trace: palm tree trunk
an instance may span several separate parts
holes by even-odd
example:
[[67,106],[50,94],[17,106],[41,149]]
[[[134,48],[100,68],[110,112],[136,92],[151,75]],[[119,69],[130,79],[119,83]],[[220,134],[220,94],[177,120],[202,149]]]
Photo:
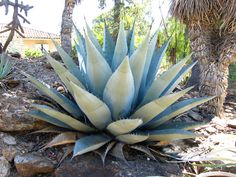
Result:
[[71,40],[72,30],[73,26],[72,15],[73,17],[73,12],[76,2],[75,0],[65,0],[65,4],[62,16],[61,31],[61,45],[64,50],[69,54],[71,54],[72,47]]
[[226,94],[227,96],[228,80],[228,70],[229,64],[225,64],[221,62],[210,62],[206,60],[199,60],[200,69],[201,71],[199,88],[200,96],[215,96],[217,97],[207,103],[204,110],[208,113],[214,114],[220,117],[224,116],[223,104],[225,100]]
[[198,25],[194,26],[192,25],[189,32],[191,44],[192,51],[194,52],[194,57],[198,60],[199,72],[200,70],[199,88],[200,96],[216,96],[216,97],[203,106],[203,111],[204,110],[208,113],[213,114],[222,118],[224,114],[223,105],[224,101],[227,94],[228,82],[229,66],[235,56],[235,44],[229,42],[230,37],[223,37],[219,36],[219,32],[213,30],[208,27],[208,30],[200,28]]

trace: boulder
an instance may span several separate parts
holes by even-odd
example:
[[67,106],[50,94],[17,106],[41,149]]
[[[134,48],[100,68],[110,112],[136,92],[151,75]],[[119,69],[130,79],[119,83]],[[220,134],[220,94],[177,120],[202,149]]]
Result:
[[17,155],[14,160],[14,161],[18,174],[23,177],[32,177],[38,174],[42,174],[51,173],[54,171],[54,166],[51,161],[44,157],[39,154],[31,153],[33,154],[28,153],[28,154],[21,155]]

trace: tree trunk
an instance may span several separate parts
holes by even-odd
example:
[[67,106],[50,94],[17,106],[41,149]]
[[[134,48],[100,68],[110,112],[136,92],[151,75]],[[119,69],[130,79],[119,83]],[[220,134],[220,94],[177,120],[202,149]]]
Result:
[[204,110],[208,113],[217,115],[218,116],[223,117],[224,115],[223,104],[225,100],[226,94],[227,96],[228,80],[228,70],[229,64],[225,64],[221,62],[209,62],[208,60],[204,61],[205,60],[200,60],[199,63],[201,70],[200,81],[199,88],[200,96],[215,96],[217,97],[207,103]]
[[228,83],[229,66],[235,56],[236,45],[232,42],[235,41],[234,36],[230,34],[224,36],[220,36],[220,32],[210,27],[210,25],[204,28],[203,26],[199,27],[196,23],[196,26],[192,25],[189,32],[191,44],[192,51],[194,52],[194,56],[198,61],[199,69],[200,73],[199,88],[200,96],[217,96],[202,107],[208,113],[213,114],[217,116],[223,117],[224,114],[223,105],[227,93]]
[[62,16],[61,31],[61,45],[64,50],[69,54],[71,54],[72,48],[71,38],[73,25],[72,16],[73,18],[73,12],[76,2],[75,0],[65,0],[65,5]]

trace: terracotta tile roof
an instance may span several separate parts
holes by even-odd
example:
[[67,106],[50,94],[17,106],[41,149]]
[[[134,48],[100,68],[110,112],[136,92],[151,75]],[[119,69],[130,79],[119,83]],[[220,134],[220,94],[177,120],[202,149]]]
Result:
[[[34,29],[26,27],[23,27],[24,31],[24,34],[25,38],[36,39],[49,39],[51,38],[56,39],[60,39],[60,36],[56,34],[46,32],[39,30]],[[0,38],[4,38],[8,37],[9,32],[4,32],[6,33],[0,33]],[[0,31],[4,30],[6,25],[7,24],[0,23]],[[21,38],[21,36],[19,36],[16,32],[15,34],[17,38]]]

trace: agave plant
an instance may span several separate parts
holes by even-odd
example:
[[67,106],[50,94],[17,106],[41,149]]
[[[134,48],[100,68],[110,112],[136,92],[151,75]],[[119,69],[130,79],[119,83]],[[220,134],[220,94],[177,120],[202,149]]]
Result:
[[189,72],[195,63],[188,65],[186,63],[190,57],[185,58],[162,74],[157,76],[160,65],[161,59],[165,52],[169,43],[169,40],[160,48],[156,48],[157,32],[151,38],[149,31],[141,44],[136,50],[134,46],[134,26],[126,33],[121,22],[117,40],[115,45],[106,25],[104,31],[104,38],[103,49],[99,44],[88,24],[84,36],[76,29],[78,40],[76,46],[78,53],[80,66],[77,66],[69,55],[54,41],[55,45],[63,61],[63,64],[53,58],[47,53],[45,53],[48,60],[62,81],[68,92],[67,96],[62,94],[40,82],[30,75],[26,74],[28,80],[32,82],[38,90],[49,97],[57,103],[57,108],[46,105],[34,104],[35,109],[28,112],[31,116],[65,129],[65,131],[57,136],[47,147],[61,144],[74,143],[73,156],[80,155],[91,151],[95,151],[107,144],[107,147],[104,154],[113,149],[122,149],[123,144],[143,151],[143,148],[138,148],[138,146],[145,145],[152,145],[160,141],[171,141],[179,139],[195,138],[197,135],[189,130],[195,126],[191,124],[178,124],[168,123],[169,120],[185,112],[190,109],[211,99],[212,98],[195,98],[187,99],[176,102],[189,91],[192,87],[177,92],[173,92],[185,74]]
[[14,64],[10,61],[9,57],[5,54],[0,54],[0,81],[7,77],[10,73],[12,69],[13,65]]

